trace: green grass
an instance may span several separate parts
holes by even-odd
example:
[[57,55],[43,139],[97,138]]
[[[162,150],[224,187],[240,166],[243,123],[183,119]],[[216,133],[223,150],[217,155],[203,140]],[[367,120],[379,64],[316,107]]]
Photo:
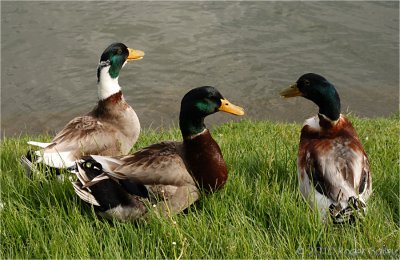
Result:
[[[354,225],[337,226],[320,223],[318,216],[304,202],[298,190],[296,170],[296,156],[301,125],[270,122],[259,122],[243,121],[239,123],[228,123],[212,129],[213,136],[220,145],[229,168],[229,179],[225,187],[214,195],[203,196],[199,202],[189,208],[188,212],[176,215],[166,219],[152,218],[146,223],[124,223],[99,219],[90,207],[81,202],[74,193],[70,183],[26,178],[18,162],[19,158],[28,149],[27,140],[50,141],[50,136],[23,137],[6,139],[1,141],[1,235],[0,258],[197,258],[383,258],[400,258],[399,243],[400,239],[399,196],[399,116],[389,118],[369,119],[351,118],[369,156],[373,175],[373,194],[369,201],[369,209],[365,220]],[[134,149],[163,140],[180,140],[180,132],[176,129],[144,130]]]

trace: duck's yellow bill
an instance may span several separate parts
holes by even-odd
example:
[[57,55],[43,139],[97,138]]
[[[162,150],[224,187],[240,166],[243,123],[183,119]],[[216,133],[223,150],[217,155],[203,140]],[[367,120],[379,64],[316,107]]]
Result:
[[236,115],[244,115],[244,109],[231,103],[227,100],[225,99],[221,99],[221,106],[219,107],[219,111],[222,111]]
[[138,60],[142,59],[145,54],[143,51],[139,50],[133,50],[135,49],[128,48],[129,54],[127,60],[127,61]]
[[284,89],[284,90],[280,92],[280,95],[286,98],[294,97],[298,96],[302,96],[302,94],[298,88],[296,83],[292,85],[288,87],[290,88]]

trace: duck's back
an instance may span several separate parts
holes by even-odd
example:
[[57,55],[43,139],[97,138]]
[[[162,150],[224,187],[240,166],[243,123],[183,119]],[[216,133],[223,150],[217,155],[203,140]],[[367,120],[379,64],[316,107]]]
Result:
[[352,125],[345,117],[341,116],[335,126],[331,128],[325,128],[320,126],[320,122],[321,118],[313,118],[306,121],[301,133],[298,158],[300,187],[302,192],[305,197],[309,197],[312,191],[310,185],[312,184],[315,191],[329,199],[328,203],[335,203],[346,202],[351,197],[357,197],[361,195],[365,201],[370,194],[371,188],[371,178],[368,159]]

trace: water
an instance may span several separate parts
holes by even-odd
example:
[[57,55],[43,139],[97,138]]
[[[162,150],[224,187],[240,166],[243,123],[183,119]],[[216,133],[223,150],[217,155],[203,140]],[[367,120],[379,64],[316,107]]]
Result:
[[[279,97],[279,91],[295,81],[302,73],[311,72],[322,74],[336,85],[341,97],[343,110],[367,117],[386,116],[398,111],[399,77],[399,2],[110,2],[34,2],[1,2],[1,123],[2,135],[9,136],[24,134],[54,133],[67,123],[71,118],[89,111],[97,102],[96,69],[100,54],[110,43],[120,41],[132,48],[144,50],[147,54],[143,60],[128,64],[121,73],[120,81],[125,97],[136,111],[144,128],[177,125],[181,97],[191,88],[203,85],[215,85],[227,99],[246,108],[246,118],[301,122],[316,113],[317,109],[312,103],[301,98],[285,100]],[[219,113],[206,119],[208,125],[239,119],[230,115]]]

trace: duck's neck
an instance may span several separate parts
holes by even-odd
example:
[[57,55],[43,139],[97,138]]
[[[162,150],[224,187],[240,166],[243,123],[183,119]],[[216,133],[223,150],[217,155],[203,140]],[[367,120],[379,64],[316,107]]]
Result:
[[182,135],[184,139],[198,134],[202,132],[206,129],[204,122],[204,117],[194,115],[190,113],[186,113],[181,111],[179,120],[179,124],[181,131]]
[[319,125],[321,127],[325,129],[331,128],[335,126],[338,122],[340,117],[340,113],[338,119],[334,120],[331,119],[325,115],[320,113],[318,113]]
[[319,108],[319,114],[323,115],[324,116],[328,119],[332,121],[335,121],[339,119],[340,115],[340,102],[334,101],[336,102],[334,102],[329,99],[323,102],[320,102],[320,104],[318,104]]
[[332,121],[334,121],[338,120],[340,116],[341,104],[339,96],[336,90],[333,86],[329,86],[324,89],[324,91],[319,95],[314,95],[308,98],[318,105],[319,109],[319,114],[323,115]]
[[209,132],[205,127],[204,130],[194,135],[184,137],[184,154],[187,165],[192,175],[200,187],[204,189],[205,191],[210,192],[217,190],[224,185],[228,177],[228,171],[219,146],[212,137]]
[[114,78],[111,77],[109,73],[110,66],[106,66],[108,67],[99,68],[100,70],[98,74],[98,94],[99,100],[105,100],[108,98],[121,91],[121,88],[118,82],[118,76]]

